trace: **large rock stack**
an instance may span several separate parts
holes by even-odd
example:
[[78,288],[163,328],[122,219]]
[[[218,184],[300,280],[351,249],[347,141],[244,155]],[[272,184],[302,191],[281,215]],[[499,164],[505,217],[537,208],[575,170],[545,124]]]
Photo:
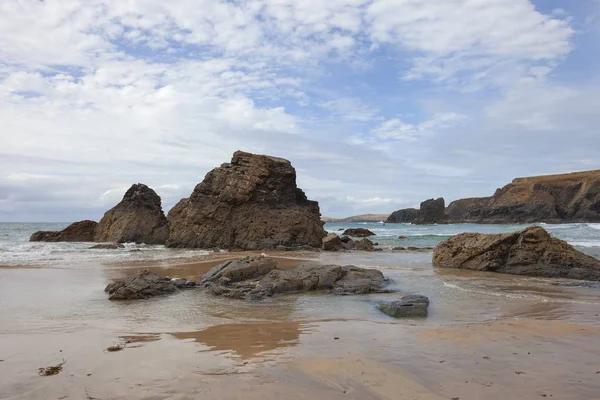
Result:
[[167,245],[171,247],[214,248],[250,250],[261,249],[273,249],[277,246],[296,247],[304,245],[320,248],[322,238],[326,235],[321,221],[318,203],[307,199],[303,191],[296,186],[296,171],[288,160],[264,155],[258,155],[237,151],[230,162],[211,170],[202,182],[196,186],[190,197],[183,199],[169,212],[168,217],[171,229]]

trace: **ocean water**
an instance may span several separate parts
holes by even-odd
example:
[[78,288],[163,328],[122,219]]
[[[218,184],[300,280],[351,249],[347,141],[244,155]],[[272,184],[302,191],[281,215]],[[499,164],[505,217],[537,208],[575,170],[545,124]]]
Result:
[[[128,243],[123,249],[107,250],[93,250],[90,243],[57,243],[29,242],[29,238],[32,233],[39,230],[60,230],[65,228],[69,223],[0,223],[0,265],[44,265],[60,263],[65,266],[97,261],[108,263],[112,260],[119,262],[150,260],[154,261],[178,259],[183,260],[209,254],[209,251],[194,249],[169,249],[164,246]],[[370,238],[386,251],[396,246],[409,247],[433,247],[441,241],[461,232],[503,233],[522,229],[529,225],[512,224],[500,225],[468,224],[425,225],[367,223],[327,223],[324,228],[329,232],[342,233],[345,229],[362,227],[372,231],[377,235]],[[600,255],[600,224],[586,223],[577,224],[541,224],[551,235],[566,241],[591,255]],[[406,236],[400,240],[400,236]]]

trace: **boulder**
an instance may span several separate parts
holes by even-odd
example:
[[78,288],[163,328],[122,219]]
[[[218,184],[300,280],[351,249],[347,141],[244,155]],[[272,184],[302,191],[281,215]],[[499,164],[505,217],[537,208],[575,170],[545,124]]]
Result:
[[322,249],[326,251],[339,251],[345,249],[345,248],[344,244],[338,235],[334,233],[330,233],[322,239]]
[[343,245],[346,250],[354,250],[356,246],[354,241],[349,237],[347,236],[342,236],[340,240],[342,241]]
[[320,290],[327,290],[337,294],[362,294],[380,291],[384,283],[384,277],[380,271],[364,269],[351,266],[323,265],[304,265],[288,270],[277,269],[274,260],[261,256],[252,256],[236,262],[230,262],[219,265],[210,270],[200,284],[214,295],[240,299],[261,299],[279,294],[305,292]]
[[95,234],[95,230],[98,224],[94,221],[88,220],[77,222],[71,224],[61,231],[39,231],[32,234],[30,238],[32,242],[38,241],[51,242],[92,242]]
[[277,246],[296,247],[307,245],[313,247],[321,247],[321,239],[326,236],[317,202],[308,200],[303,191],[296,186],[296,171],[288,160],[264,155],[258,155],[237,151],[230,162],[211,170],[202,182],[196,186],[190,197],[182,200],[172,208],[168,215],[171,229],[167,245],[173,247],[239,249],[244,250],[273,249]]
[[394,212],[386,219],[385,223],[411,223],[419,217],[419,209],[411,208],[404,209],[398,210]]
[[448,218],[445,209],[445,201],[442,197],[437,199],[431,199],[423,201],[420,206],[419,215],[413,222],[415,224],[430,224],[443,223],[447,222]]
[[362,239],[362,240],[355,242],[355,248],[356,250],[365,251],[371,251],[371,252],[375,250],[374,245],[374,243],[370,240],[366,238]]
[[413,317],[426,317],[428,313],[429,300],[427,297],[419,295],[410,295],[402,297],[400,300],[389,302],[383,302],[377,305],[378,310],[394,318]]
[[109,243],[107,244],[99,244],[89,247],[89,249],[118,249],[126,247],[122,244],[118,243]]
[[373,236],[376,234],[371,231],[367,229],[363,228],[349,228],[351,229],[346,229],[343,233],[344,236],[359,237],[364,237]]
[[541,227],[530,227],[521,231],[503,234],[463,233],[441,242],[435,247],[433,257],[433,264],[439,267],[468,269],[520,275],[555,278],[564,278],[584,280],[600,280],[600,260],[582,253],[567,243],[559,239],[552,237]]
[[150,244],[164,244],[168,238],[169,232],[168,222],[162,210],[160,198],[154,190],[143,184],[133,184],[125,194],[121,202],[105,213],[98,225],[94,238],[95,242],[130,242]]
[[194,287],[197,285],[196,282],[183,279],[174,279],[156,274],[145,269],[137,275],[116,280],[105,287],[105,292],[109,294],[109,300],[128,300],[141,299],[173,293],[181,289]]

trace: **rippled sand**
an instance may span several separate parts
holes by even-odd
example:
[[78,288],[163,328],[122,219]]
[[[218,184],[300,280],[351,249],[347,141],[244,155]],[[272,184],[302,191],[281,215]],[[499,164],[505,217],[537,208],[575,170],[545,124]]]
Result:
[[[391,287],[402,292],[428,295],[432,302],[428,319],[393,320],[375,310],[374,305],[379,300],[396,298],[400,294],[377,294],[365,296],[293,295],[257,303],[217,298],[198,291],[186,291],[172,296],[132,302],[109,302],[102,290],[109,280],[147,266],[167,275],[198,278],[219,261],[247,255],[226,253],[183,264],[167,262],[88,264],[73,267],[13,268],[0,270],[0,399],[147,399],[455,399],[596,399],[600,390],[600,289],[598,285],[432,268],[428,254],[274,254],[286,268],[303,262],[346,263],[379,268],[392,279]],[[38,368],[60,363],[64,358],[67,362],[58,376],[38,377]],[[121,352],[104,352],[116,342],[128,344]]]

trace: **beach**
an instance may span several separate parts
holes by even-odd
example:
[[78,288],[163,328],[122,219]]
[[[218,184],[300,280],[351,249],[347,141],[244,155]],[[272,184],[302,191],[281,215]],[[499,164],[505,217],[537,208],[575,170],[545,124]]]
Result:
[[[380,269],[391,281],[388,288],[396,292],[354,296],[338,296],[320,293],[290,295],[254,302],[216,297],[199,290],[186,290],[177,294],[138,301],[110,302],[103,290],[108,282],[146,268],[165,275],[198,279],[217,263],[237,259],[257,252],[199,252],[182,257],[180,252],[167,250],[137,251],[123,250],[120,257],[95,251],[88,259],[80,256],[53,261],[40,256],[40,262],[5,262],[0,268],[0,391],[2,399],[190,399],[194,398],[227,399],[458,399],[540,399],[593,399],[600,390],[600,323],[598,317],[600,295],[598,283],[514,276],[432,267],[430,252],[265,252],[284,269],[307,263],[350,265]],[[376,310],[377,302],[412,293],[426,295],[432,300],[427,319],[393,319]],[[38,376],[38,369],[66,361],[58,376]],[[122,351],[106,352],[106,348],[117,343],[127,344]],[[43,244],[57,251],[66,244]]]

